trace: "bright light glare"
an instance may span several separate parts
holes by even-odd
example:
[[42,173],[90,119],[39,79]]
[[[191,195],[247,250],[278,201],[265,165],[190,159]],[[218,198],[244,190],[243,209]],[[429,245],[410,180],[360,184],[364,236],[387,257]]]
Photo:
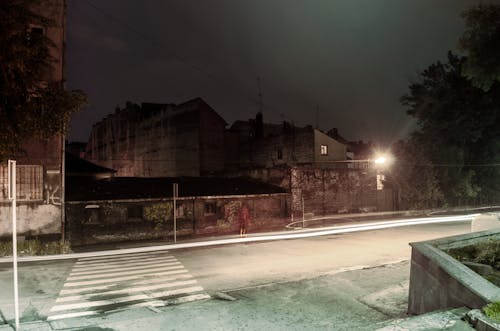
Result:
[[385,164],[387,160],[386,157],[382,156],[380,156],[376,158],[374,162],[377,164]]

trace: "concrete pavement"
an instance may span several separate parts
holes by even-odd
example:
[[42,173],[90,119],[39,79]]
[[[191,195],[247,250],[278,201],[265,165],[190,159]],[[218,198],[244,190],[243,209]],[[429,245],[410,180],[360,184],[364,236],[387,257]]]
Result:
[[[254,330],[253,325],[241,324],[237,323],[244,323],[247,312],[242,308],[235,311],[236,317],[232,317],[240,322],[227,322],[226,319],[230,318],[232,313],[232,308],[236,305],[227,306],[229,311],[225,312],[222,317],[212,320],[209,319],[214,313],[218,316],[219,305],[225,306],[228,303],[222,303],[215,300],[210,300],[202,303],[191,303],[183,306],[173,307],[160,307],[161,314],[148,308],[144,309],[112,312],[102,316],[86,319],[70,319],[77,324],[68,326],[70,320],[66,320],[61,324],[49,324],[48,326],[40,324],[40,322],[33,322],[25,327],[33,327],[33,329],[41,329],[49,327],[52,329],[91,329],[97,326],[110,328],[112,330],[119,330],[124,329],[128,326],[127,330],[134,330],[132,325],[139,329],[143,329],[145,325],[149,325],[156,326],[160,329],[191,329],[191,327],[203,330],[203,325],[207,323],[214,326],[217,329],[225,330],[228,329],[243,329]],[[405,284],[394,279],[393,276],[399,277],[400,276],[407,280],[408,276],[407,272],[396,269],[388,270],[394,274],[374,273],[381,279],[375,278],[370,279],[364,278],[359,274],[356,274],[357,271],[361,272],[372,271],[378,268],[364,269],[361,266],[361,270],[337,269],[331,276],[339,274],[348,275],[355,275],[355,278],[367,283],[355,286],[370,288],[364,292],[358,292],[361,294],[357,297],[351,297],[337,293],[332,292],[328,297],[333,300],[332,298],[343,297],[347,300],[351,300],[355,299],[357,303],[352,303],[356,308],[359,302],[365,306],[367,305],[379,313],[382,308],[376,303],[384,300],[388,301],[387,297],[401,297],[406,303],[406,293]],[[308,288],[304,282],[315,281],[310,279],[305,279],[294,281],[288,281],[284,283],[274,282],[264,286],[251,286],[230,291],[230,295],[243,296],[237,300],[239,305],[243,299],[250,298],[251,302],[241,306],[250,311],[255,308],[251,305],[257,302],[263,306],[267,302],[272,302],[280,306],[278,301],[288,297],[293,297],[297,304],[302,301],[302,305],[308,305],[313,307],[315,303],[319,303],[319,306],[326,306],[325,302],[307,301],[308,296],[314,297],[318,294],[304,292],[303,288]],[[208,307],[206,311],[201,308],[201,311],[198,311],[200,318],[204,315],[207,320],[203,321],[198,320],[199,324],[194,324],[194,320],[187,324],[182,324],[184,321],[177,319],[175,311],[179,309],[183,312],[190,309],[189,307],[199,307],[200,304]],[[262,314],[263,321],[259,320],[256,324],[261,326],[271,328],[270,321],[284,329],[294,329],[294,325],[286,324],[286,321],[277,321],[264,312],[257,310],[257,317],[253,316],[253,320]],[[351,328],[346,324],[341,323],[336,325],[340,328],[330,328],[334,330],[350,329],[371,330],[368,328],[363,328],[356,319],[350,320],[351,317],[349,312],[343,312],[341,308],[337,313],[342,314],[343,318],[349,320],[350,326],[356,326],[356,328]],[[324,329],[314,321],[320,320],[315,316],[317,307],[307,312],[313,315],[314,319],[302,318],[304,321],[308,321],[309,324],[298,321],[293,321],[302,329]],[[305,239],[310,238],[318,232],[323,233],[318,235],[326,236],[329,234],[335,234],[339,232],[323,232],[326,231],[339,231],[339,227],[323,229],[308,229],[302,230],[296,233],[306,236],[300,237]],[[280,237],[272,239],[268,238],[271,234],[253,234],[252,237],[244,238],[239,242],[244,243],[259,242],[259,240],[249,241],[249,239],[263,237],[265,237],[267,241],[270,245],[272,241],[282,239],[281,234],[290,234],[289,231],[284,233],[274,233],[271,235]],[[217,246],[221,249],[226,246],[216,241],[220,240],[231,239],[241,240],[242,239],[233,237],[226,238],[209,238],[209,240],[204,240],[203,243],[207,242],[211,242],[210,246]],[[329,283],[332,287],[344,287],[335,289],[339,291],[350,288],[345,283],[339,282],[338,278],[334,278],[337,280]],[[392,283],[389,287],[378,284],[377,283],[386,279],[390,279]],[[126,325],[121,325],[121,320],[132,316],[136,317],[132,320]],[[274,313],[282,317],[283,314],[294,314],[283,308],[278,312]],[[182,312],[180,316],[185,316],[188,320],[196,319],[196,316],[184,315]],[[290,294],[286,288],[295,288],[297,292]],[[308,246],[316,242],[316,238],[315,240],[307,242]],[[187,251],[181,249],[178,253],[186,254]],[[387,306],[397,307],[398,305],[389,300],[393,304]],[[337,240],[335,240],[335,247],[340,248]],[[175,321],[173,328],[169,328],[172,324],[168,322]],[[370,313],[364,312],[359,315],[366,316]],[[170,316],[170,320],[165,318],[164,313]],[[275,244],[281,247],[283,243],[276,242]],[[200,250],[195,255],[197,256],[205,250]],[[169,251],[172,245],[165,245]],[[203,273],[210,274],[214,271],[211,270]],[[310,328],[306,326],[310,324],[316,327]],[[384,224],[377,224],[386,226],[390,225],[390,223]],[[330,277],[327,273],[321,277]],[[401,295],[401,289],[404,289],[404,295]],[[398,231],[407,232],[405,228]],[[225,251],[231,250],[231,247],[227,247]],[[189,262],[184,255],[183,260]],[[361,321],[365,321],[371,325],[369,321],[361,319]],[[386,322],[387,318],[381,318],[380,321],[385,320]],[[386,313],[382,313],[384,315],[391,309],[386,309]],[[349,227],[344,227],[344,229],[350,230]],[[125,247],[128,250],[134,247]],[[319,286],[316,284],[310,286],[314,287]],[[328,243],[327,238],[322,239]],[[360,239],[353,238],[355,242]],[[279,298],[274,298],[274,295],[281,297]],[[259,301],[261,296],[264,301]],[[283,287],[277,288],[278,284]],[[295,309],[301,310],[300,306]],[[215,268],[220,272],[219,267]],[[395,315],[393,315],[389,312],[390,317]],[[365,237],[371,233],[366,233]],[[124,247],[114,247],[119,249]],[[377,289],[377,291],[372,291],[372,289]],[[324,324],[324,326],[329,326],[329,324]],[[293,230],[292,234],[297,232]],[[266,291],[260,291],[261,288]],[[339,327],[343,325],[344,329]],[[289,271],[284,274],[288,275]],[[289,301],[286,306],[290,305]],[[400,226],[408,226],[406,224]],[[178,248],[186,248],[182,246]],[[254,297],[258,294],[258,298]],[[358,230],[363,231],[368,229]],[[352,243],[347,246],[352,246]],[[194,247],[201,247],[199,246],[191,246]],[[265,296],[269,293],[270,296]],[[210,278],[212,280],[213,274]],[[153,313],[151,316],[147,315]],[[163,316],[156,316],[159,314]],[[95,324],[88,324],[91,322]],[[244,248],[246,245],[242,245]]]

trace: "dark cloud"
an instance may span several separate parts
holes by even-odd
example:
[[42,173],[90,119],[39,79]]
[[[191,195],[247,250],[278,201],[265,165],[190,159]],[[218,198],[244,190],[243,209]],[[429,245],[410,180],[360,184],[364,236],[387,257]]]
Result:
[[398,101],[417,72],[436,60],[444,58],[447,51],[454,48],[463,30],[461,11],[478,2],[469,0],[356,0],[300,1],[296,0],[250,1],[242,0],[182,1],[68,0],[67,79],[69,88],[81,88],[89,94],[90,106],[74,116],[71,125],[70,139],[86,141],[92,124],[128,100],[136,102],[181,102],[200,95],[231,124],[233,120],[253,117],[257,111],[257,77],[261,77],[265,121],[293,120],[297,125],[315,124],[317,106],[320,129],[336,127],[349,139],[368,139],[389,143],[406,134],[411,127],[411,121]]

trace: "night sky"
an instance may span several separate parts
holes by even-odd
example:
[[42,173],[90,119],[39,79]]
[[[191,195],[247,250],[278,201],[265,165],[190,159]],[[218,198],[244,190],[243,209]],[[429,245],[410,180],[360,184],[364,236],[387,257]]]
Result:
[[235,120],[253,118],[258,110],[258,76],[261,80],[264,122],[292,121],[299,126],[310,124],[324,130],[336,127],[345,138],[352,140],[370,140],[383,144],[391,144],[412,130],[413,124],[398,100],[407,90],[409,81],[416,79],[417,73],[436,60],[444,59],[448,50],[455,48],[465,25],[459,13],[479,1],[463,0],[314,0],[309,1],[289,0],[184,0],[180,1],[160,0],[135,1],[127,0],[67,0],[67,88],[82,89],[88,94],[90,105],[72,117],[69,140],[87,141],[92,124],[113,112],[116,106],[123,107],[126,101],[143,102],[178,103],[200,96],[206,101],[230,124]]

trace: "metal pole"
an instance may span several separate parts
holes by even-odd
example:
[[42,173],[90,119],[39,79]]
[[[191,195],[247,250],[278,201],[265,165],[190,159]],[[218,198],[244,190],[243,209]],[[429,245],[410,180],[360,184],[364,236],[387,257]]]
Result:
[[17,229],[16,200],[17,196],[16,179],[16,160],[8,160],[8,178],[9,183],[8,188],[8,197],[11,201],[12,219],[12,225],[13,267],[14,296],[15,320],[16,330],[19,330],[19,309],[18,286],[18,280],[17,257]]
[[173,214],[174,232],[174,243],[176,243],[176,200],[178,193],[178,185],[179,184],[175,183],[173,185]]

